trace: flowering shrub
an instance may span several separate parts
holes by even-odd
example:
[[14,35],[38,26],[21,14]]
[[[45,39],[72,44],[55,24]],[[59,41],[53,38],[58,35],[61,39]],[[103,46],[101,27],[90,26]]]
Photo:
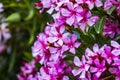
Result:
[[[21,72],[17,76],[19,80],[120,80],[120,46],[119,42],[120,38],[120,25],[119,27],[120,21],[120,0],[39,0],[41,1],[35,3],[36,8],[39,9],[40,14],[38,15],[41,15],[48,14],[51,20],[46,23],[45,28],[43,32],[38,34],[37,38],[32,47],[32,61],[28,62],[30,63],[24,62],[22,67],[21,68]],[[5,33],[3,35],[3,40],[1,37],[0,41],[8,39],[11,35],[4,37]],[[6,30],[6,35],[8,35],[8,30]],[[20,18],[19,17],[17,13],[17,18]],[[29,19],[29,17],[25,19],[25,20]],[[1,47],[0,50],[2,49]]]

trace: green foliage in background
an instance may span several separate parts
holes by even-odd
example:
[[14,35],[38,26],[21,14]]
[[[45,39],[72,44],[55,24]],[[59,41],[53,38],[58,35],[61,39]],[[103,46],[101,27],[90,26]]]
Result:
[[8,28],[10,29],[10,34],[11,32],[12,37],[8,40],[7,45],[9,45],[9,50],[5,51],[0,54],[0,80],[17,80],[16,74],[19,73],[20,69],[20,65],[21,66],[23,61],[30,61],[32,59],[31,48],[32,45],[35,39],[36,39],[36,35],[43,31],[44,27],[48,21],[50,21],[51,17],[46,13],[40,14],[39,11],[35,8],[34,3],[35,2],[39,1],[37,0],[0,0],[0,3],[3,3],[4,7],[4,12],[0,13],[1,15],[2,13],[5,17],[6,22],[10,23],[9,24]]

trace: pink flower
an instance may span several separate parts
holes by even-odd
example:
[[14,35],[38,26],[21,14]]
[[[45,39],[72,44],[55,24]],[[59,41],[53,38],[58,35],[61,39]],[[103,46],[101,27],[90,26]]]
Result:
[[114,38],[114,37],[116,33],[120,34],[120,29],[118,27],[119,24],[118,21],[113,22],[109,19],[108,18],[104,27],[103,33],[105,36],[109,36],[110,38]]
[[73,26],[75,22],[79,22],[83,17],[81,15],[82,10],[83,10],[81,6],[75,5],[71,2],[67,3],[67,8],[62,8],[61,11],[62,16],[66,17],[66,23],[71,26],[72,24]]
[[80,77],[78,78],[86,78],[86,73],[88,70],[90,66],[91,65],[87,64],[87,62],[84,55],[83,57],[82,55],[82,59],[81,62],[77,56],[75,56],[74,60],[74,64],[78,67],[80,68],[77,70],[76,69],[72,70],[73,75],[76,76],[80,74]]
[[104,4],[104,10],[106,11],[112,7],[113,5],[111,1],[110,0],[106,0]]
[[52,34],[47,38],[47,39],[49,43],[55,43],[55,42],[62,46],[63,44],[63,39],[67,37],[68,37],[69,33],[64,33],[65,31],[65,27],[63,25],[61,26],[55,27],[57,26],[53,27],[55,26],[51,27],[50,33]]
[[93,73],[99,78],[104,71],[106,70],[105,61],[103,60],[102,59],[101,63],[99,59],[95,59],[93,65],[95,65],[90,67],[90,72]]
[[120,44],[119,43],[115,41],[111,41],[111,46],[115,47],[114,48],[114,50],[112,50],[112,54],[116,55],[114,56],[119,56],[120,54]]
[[65,38],[64,41],[65,45],[68,47],[70,52],[74,54],[75,54],[75,48],[78,48],[79,47],[81,43],[79,42],[74,42],[78,39],[77,38],[73,33],[70,38],[69,40],[69,38]]
[[105,46],[104,51],[106,51],[102,54],[102,58],[103,57],[107,60],[108,64],[112,64],[110,63],[117,57],[113,54],[112,54],[111,50],[112,52],[112,50],[110,46]]
[[19,80],[37,80],[36,76],[37,72],[35,67],[35,63],[36,62],[32,61],[28,63],[24,63],[24,64],[21,68],[21,73],[17,75],[18,79]]
[[89,8],[89,9],[93,9],[94,7],[95,4],[98,8],[99,7],[103,5],[104,4],[100,1],[102,0],[87,0],[86,3],[88,4]]

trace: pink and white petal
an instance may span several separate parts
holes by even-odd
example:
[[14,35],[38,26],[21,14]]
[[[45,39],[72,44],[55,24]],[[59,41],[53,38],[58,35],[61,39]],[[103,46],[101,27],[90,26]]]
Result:
[[80,4],[84,3],[83,0],[74,0],[78,3],[76,4]]
[[86,3],[88,4],[90,10],[94,8],[94,2],[87,1]]
[[72,2],[68,2],[70,3],[67,3],[67,6],[70,11],[73,11],[74,10],[74,6]]
[[65,30],[65,26],[60,26],[60,33],[63,33]]
[[57,41],[59,39],[56,37],[48,37],[47,40],[48,42],[53,43]]
[[120,50],[115,49],[115,51],[114,49],[111,53],[115,55],[116,56],[120,56]]
[[75,16],[74,15],[69,18],[67,18],[66,23],[71,26],[72,26],[75,20]]
[[72,70],[72,74],[75,76],[79,75],[82,71],[80,70],[82,69],[77,70],[73,69],[75,70]]
[[96,4],[97,7],[99,7],[103,5],[103,4],[100,0],[96,0],[95,4]]
[[74,59],[74,64],[79,67],[81,65],[81,61],[80,61],[79,57],[75,56]]
[[60,39],[56,42],[61,46],[63,45],[63,43],[62,39]]
[[70,50],[69,51],[74,54],[75,54],[76,50],[75,52],[75,48],[70,48]]
[[101,76],[102,72],[99,72],[95,73],[95,75],[99,78]]
[[56,53],[57,52],[57,48],[50,47],[49,49],[50,53]]
[[80,76],[80,78],[86,78],[85,74],[87,73],[84,71],[83,70]]
[[100,51],[99,50],[99,48],[98,44],[95,44],[93,47],[93,51],[96,52]]
[[71,16],[71,12],[69,10],[62,8],[61,10],[61,14],[66,17],[67,17]]
[[69,80],[69,77],[67,76],[63,76],[63,79],[61,80]]
[[120,48],[120,44],[119,43],[115,41],[111,41],[111,46],[115,47],[116,48]]
[[77,48],[82,44],[80,42],[75,42],[75,47]]
[[76,17],[77,22],[78,22],[84,18],[82,16],[77,14]]
[[54,10],[54,8],[50,8],[47,12],[47,13],[52,14],[52,13]]

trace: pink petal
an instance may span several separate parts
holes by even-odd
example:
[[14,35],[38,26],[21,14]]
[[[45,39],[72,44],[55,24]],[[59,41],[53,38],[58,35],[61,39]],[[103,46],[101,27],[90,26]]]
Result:
[[49,37],[47,38],[48,42],[52,43],[58,40],[58,38],[56,37]]
[[72,16],[66,20],[66,23],[70,25],[71,26],[72,26],[75,20],[75,16],[74,15]]
[[75,48],[70,48],[70,50],[69,51],[74,54],[75,54]]
[[117,73],[118,69],[116,68],[109,68],[109,72],[113,74]]
[[113,50],[112,53],[113,54],[116,56],[119,56],[120,54],[120,50]]
[[80,74],[82,72],[80,68],[79,70],[72,70],[73,75],[76,76]]
[[101,76],[102,72],[97,72],[95,75],[99,78]]
[[75,42],[75,47],[77,48],[82,44],[80,42]]
[[95,4],[96,4],[97,7],[99,7],[103,5],[103,4],[100,0],[96,0]]
[[62,80],[69,80],[68,76],[64,76]]
[[71,12],[66,9],[61,8],[63,9],[61,9],[61,14],[66,17],[67,17],[71,16]]
[[85,77],[86,72],[84,71],[83,71],[80,76],[80,78],[86,78],[86,75]]
[[74,64],[79,67],[81,63],[79,57],[75,56],[74,59]]
[[73,42],[75,42],[77,40],[77,36],[73,34],[72,33],[71,40]]
[[100,51],[99,50],[98,44],[95,44],[93,47],[93,51],[96,52]]
[[115,41],[111,41],[111,46],[115,47],[116,48],[120,48],[120,47],[119,43]]
[[95,67],[91,67],[90,70],[90,72],[95,73],[93,72],[97,72],[97,68]]

